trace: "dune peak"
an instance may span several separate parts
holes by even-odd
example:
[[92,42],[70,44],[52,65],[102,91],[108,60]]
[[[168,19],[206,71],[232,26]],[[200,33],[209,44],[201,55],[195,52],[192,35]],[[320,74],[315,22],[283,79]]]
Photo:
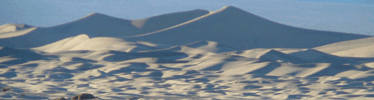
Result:
[[239,8],[229,5],[227,6],[225,6],[220,9],[226,9],[224,10],[231,9],[239,9]]
[[239,8],[232,6],[225,6],[220,9],[214,12],[222,12],[223,11],[234,12],[238,11],[247,13],[249,13]]
[[107,15],[95,12],[93,13],[91,13],[86,16],[107,16]]
[[95,18],[96,20],[96,18],[101,19],[115,18],[114,17],[100,13],[94,12],[96,13],[91,13],[86,16],[83,17],[79,19],[78,20],[90,18]]

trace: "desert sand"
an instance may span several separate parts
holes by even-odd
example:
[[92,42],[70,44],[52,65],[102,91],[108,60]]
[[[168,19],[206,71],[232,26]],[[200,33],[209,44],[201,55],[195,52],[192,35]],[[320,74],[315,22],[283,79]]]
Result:
[[89,93],[100,99],[164,99],[168,100],[183,99],[229,99],[233,100],[264,99],[353,99],[357,100],[374,99],[374,51],[374,37],[356,34],[304,29],[277,23],[232,6],[227,6],[216,11],[194,10],[160,15],[143,19],[133,20],[121,19],[98,13],[93,13],[74,21],[60,25],[48,27],[39,27],[22,24],[6,24],[0,26],[0,88],[10,88],[0,92],[0,99],[52,99],[63,97],[69,99],[75,95],[83,93]]

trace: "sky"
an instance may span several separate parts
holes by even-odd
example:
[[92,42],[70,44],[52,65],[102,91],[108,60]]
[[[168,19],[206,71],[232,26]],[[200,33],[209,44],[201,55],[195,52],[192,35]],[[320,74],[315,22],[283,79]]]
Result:
[[49,27],[73,21],[95,12],[100,13],[119,18],[132,20],[145,18],[168,13],[200,9],[212,11],[218,10],[225,6],[230,5],[242,9],[251,13],[276,22],[297,27],[329,31],[364,34],[374,35],[374,0],[0,0],[0,25],[8,23],[17,23],[26,24],[39,27]]

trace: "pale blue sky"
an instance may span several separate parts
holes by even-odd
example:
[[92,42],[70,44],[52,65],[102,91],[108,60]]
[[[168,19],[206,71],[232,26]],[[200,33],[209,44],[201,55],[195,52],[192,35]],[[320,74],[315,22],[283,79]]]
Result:
[[293,26],[305,28],[331,31],[335,31],[353,33],[374,34],[374,9],[373,0],[0,0],[0,24],[13,23],[22,23],[34,26],[47,27],[57,25],[76,20],[91,13],[96,12],[124,19],[139,19],[167,13],[190,10],[197,9],[202,9],[212,11],[217,10],[227,5],[231,5],[276,22]]

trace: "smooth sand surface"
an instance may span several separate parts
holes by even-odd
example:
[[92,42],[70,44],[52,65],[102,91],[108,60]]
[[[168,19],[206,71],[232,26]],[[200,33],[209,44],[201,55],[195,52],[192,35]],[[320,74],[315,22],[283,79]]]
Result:
[[374,57],[374,50],[373,52],[374,46],[374,38],[372,37],[367,37],[369,38],[358,39],[347,41],[339,42],[314,48],[323,52],[324,52],[339,56],[350,57],[357,57],[370,58]]

